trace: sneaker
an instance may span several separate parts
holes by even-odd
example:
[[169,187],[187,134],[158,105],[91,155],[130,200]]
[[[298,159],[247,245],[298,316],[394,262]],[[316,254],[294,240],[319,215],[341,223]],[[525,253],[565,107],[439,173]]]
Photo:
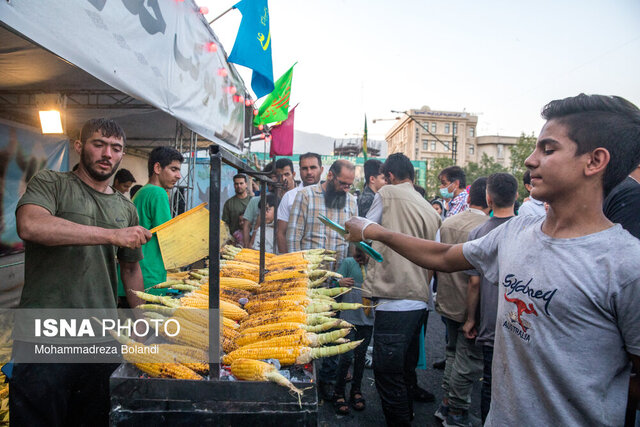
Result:
[[449,412],[443,424],[444,427],[471,427],[472,425],[469,419],[469,416],[467,411],[459,414],[456,414]]
[[434,414],[434,416],[444,422],[446,419],[449,411],[449,407],[441,403],[440,405]]

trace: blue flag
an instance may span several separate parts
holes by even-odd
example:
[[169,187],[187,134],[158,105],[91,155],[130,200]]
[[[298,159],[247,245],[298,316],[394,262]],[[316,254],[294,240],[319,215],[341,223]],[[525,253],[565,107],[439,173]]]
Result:
[[253,69],[251,86],[257,98],[264,96],[272,92],[274,87],[271,47],[271,39],[269,25],[269,16],[267,0],[243,0],[234,5],[242,14],[242,19],[232,51],[228,59],[231,62]]

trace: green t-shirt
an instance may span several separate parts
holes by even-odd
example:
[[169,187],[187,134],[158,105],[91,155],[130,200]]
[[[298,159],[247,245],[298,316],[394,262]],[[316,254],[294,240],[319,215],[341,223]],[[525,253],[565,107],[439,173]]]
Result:
[[[169,199],[167,191],[161,187],[151,184],[146,184],[136,193],[132,201],[137,209],[140,225],[149,230],[170,220],[171,218]],[[145,289],[162,282],[166,281],[166,273],[156,233],[154,234],[150,241],[141,247],[144,258],[140,263],[144,282]],[[163,294],[164,290],[151,290],[147,292],[155,294]]]
[[[116,258],[129,262],[137,262],[143,257],[140,249],[134,250],[107,245],[79,246],[46,246],[32,242],[25,242],[25,281],[20,303],[20,308],[115,308],[117,279],[116,266]],[[48,170],[40,170],[30,181],[24,194],[18,203],[16,210],[26,204],[38,205],[48,210],[51,214],[78,224],[112,229],[129,227],[138,225],[138,219],[135,208],[131,202],[120,193],[106,194],[96,191],[71,172],[56,172]]]
[[221,219],[228,225],[231,233],[233,234],[236,230],[240,229],[240,222],[239,217],[244,214],[245,210],[251,199],[250,195],[242,199],[238,198],[237,196],[233,196],[225,202]]

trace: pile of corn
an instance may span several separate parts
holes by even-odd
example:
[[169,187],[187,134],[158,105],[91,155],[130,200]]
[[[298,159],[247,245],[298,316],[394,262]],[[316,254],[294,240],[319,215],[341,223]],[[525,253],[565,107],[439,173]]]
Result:
[[[315,358],[332,356],[355,349],[361,342],[349,342],[344,339],[352,325],[334,317],[338,310],[363,308],[362,304],[348,304],[335,302],[334,297],[348,292],[350,288],[321,288],[327,278],[342,276],[322,268],[323,263],[335,261],[326,250],[322,249],[279,255],[267,254],[264,281],[258,284],[260,252],[226,246],[223,250],[220,275],[221,343],[224,354],[221,362],[231,366],[231,372],[239,379],[274,381],[298,393],[293,385],[285,383],[274,368],[263,365],[262,359],[277,359],[282,366],[308,363]],[[159,288],[170,288],[184,291],[180,299],[137,293],[140,298],[150,303],[141,305],[147,316],[165,321],[169,318],[179,320],[182,332],[174,337],[164,336],[168,340],[204,351],[208,350],[208,304],[209,292],[208,269],[184,272],[181,276],[174,275],[166,282],[155,286]],[[177,378],[187,378],[182,370],[175,373]]]
[[9,385],[6,381],[5,375],[0,371],[0,424],[9,424]]

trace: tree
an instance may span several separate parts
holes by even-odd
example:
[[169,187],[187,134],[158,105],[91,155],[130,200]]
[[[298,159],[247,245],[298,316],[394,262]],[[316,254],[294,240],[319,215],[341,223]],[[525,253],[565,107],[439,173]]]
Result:
[[483,153],[480,163],[470,162],[464,169],[466,176],[468,185],[472,184],[478,177],[487,177],[494,173],[505,172],[509,172],[509,169],[503,166],[485,153]]
[[524,163],[526,159],[535,149],[537,138],[532,134],[528,136],[522,133],[516,144],[510,148],[511,156],[511,172],[515,177],[518,182],[518,199],[521,203],[524,198],[528,196],[528,193],[524,187],[523,180],[523,175],[527,168]]
[[426,193],[425,197],[430,200],[436,197],[440,197],[439,190],[438,191],[440,182],[438,178],[439,173],[445,168],[454,165],[453,160],[449,157],[443,157],[439,158],[435,158],[430,168],[427,164],[426,179],[426,183],[425,187]]

